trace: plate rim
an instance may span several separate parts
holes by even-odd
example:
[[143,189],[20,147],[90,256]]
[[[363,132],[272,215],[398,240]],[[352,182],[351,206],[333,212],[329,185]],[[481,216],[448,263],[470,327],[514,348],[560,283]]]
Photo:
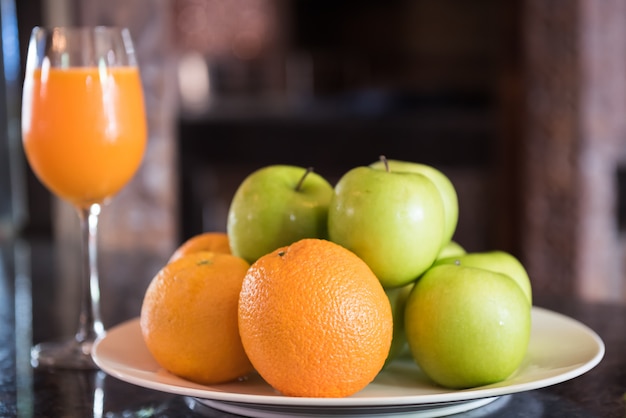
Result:
[[[210,399],[194,398],[186,397],[204,406],[240,416],[247,416],[261,418],[292,417],[307,417],[316,416],[339,417],[348,416],[356,418],[361,417],[396,417],[405,416],[428,418],[447,416],[466,412],[489,405],[507,397],[492,397],[473,399],[464,401],[432,404],[418,404],[379,406],[373,408],[365,406],[338,408],[327,408],[315,407],[315,412],[308,408],[301,408],[283,405],[265,405],[222,401]],[[346,411],[349,411],[349,415],[345,415]]]
[[542,307],[532,306],[533,328],[537,320],[545,317],[581,331],[595,344],[595,354],[584,363],[557,375],[510,385],[506,384],[509,379],[496,384],[461,390],[452,390],[429,394],[386,396],[327,398],[291,397],[282,395],[246,394],[232,392],[216,389],[219,385],[205,386],[179,378],[163,370],[158,370],[172,379],[181,380],[181,385],[162,382],[154,379],[155,372],[143,371],[146,377],[139,377],[127,367],[116,366],[102,351],[106,344],[129,327],[134,327],[139,330],[139,317],[127,320],[109,329],[106,334],[94,343],[92,353],[94,361],[98,367],[108,374],[118,379],[138,386],[163,392],[209,400],[248,404],[278,405],[321,408],[328,407],[397,406],[435,404],[464,401],[490,397],[495,397],[528,391],[550,386],[575,378],[591,370],[603,359],[605,352],[604,342],[596,332],[584,323],[563,314]]

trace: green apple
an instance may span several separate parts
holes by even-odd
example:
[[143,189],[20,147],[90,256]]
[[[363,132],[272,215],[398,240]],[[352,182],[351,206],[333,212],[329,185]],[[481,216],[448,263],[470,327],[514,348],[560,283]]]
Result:
[[335,185],[328,215],[328,230],[330,240],[343,246],[352,251],[366,262],[379,279],[384,288],[400,287],[413,281],[432,265],[442,247],[444,232],[444,213],[442,199],[436,187],[428,177],[418,173],[390,172],[361,165],[352,169],[343,175]]
[[446,259],[444,258],[459,256],[463,255],[467,253],[464,247],[457,242],[452,240],[445,244],[437,257],[437,260]]
[[408,343],[414,359],[425,374],[434,382],[444,387],[456,389],[470,388],[502,381],[512,375],[520,366],[527,352],[531,326],[531,307],[528,303],[525,295],[515,281],[503,274],[478,268],[452,264],[433,266],[417,281],[406,303],[405,314],[405,327]]
[[385,161],[382,159],[369,165],[377,169],[386,170],[387,164],[390,171],[401,172],[409,172],[418,173],[427,176],[435,185],[439,191],[443,200],[445,215],[445,221],[444,244],[450,241],[455,233],[458,222],[459,211],[458,196],[454,185],[446,175],[435,167],[425,164],[407,161],[403,161],[390,159]]
[[328,238],[327,226],[328,207],[333,194],[333,187],[326,179],[309,169],[288,165],[270,165],[253,172],[246,177],[235,192],[228,211],[227,220],[227,232],[232,253],[252,263],[262,256],[282,246],[288,245],[303,238]]
[[526,296],[529,303],[532,304],[532,288],[528,273],[520,261],[514,256],[506,251],[496,250],[495,251],[475,252],[450,257],[446,258],[438,259],[435,264],[458,264],[464,266],[475,267],[497,272],[507,275],[517,282]]
[[392,309],[393,323],[393,336],[389,354],[384,364],[383,368],[385,367],[404,352],[408,347],[405,330],[405,311],[406,301],[415,283],[412,282],[407,285],[400,287],[393,288],[385,290]]

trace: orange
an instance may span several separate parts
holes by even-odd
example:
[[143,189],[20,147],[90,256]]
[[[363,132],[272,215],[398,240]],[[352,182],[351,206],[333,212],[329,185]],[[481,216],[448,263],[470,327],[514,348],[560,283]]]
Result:
[[285,247],[280,248],[260,258],[252,264],[243,281],[239,302],[239,329],[244,348],[256,370],[272,387],[287,396],[310,397],[344,397],[356,393],[370,383],[380,371],[389,352],[393,327],[390,303],[378,279],[364,262],[352,252],[337,244],[322,239],[304,239]]
[[229,244],[229,240],[227,234],[223,232],[206,232],[191,237],[184,242],[176,249],[168,261],[171,262],[187,254],[200,251],[209,251],[230,254],[231,252]]
[[237,327],[237,312],[238,298],[243,279],[249,266],[246,261],[233,255],[209,252],[196,252],[182,257],[163,267],[151,281],[144,296],[140,316],[140,328],[147,347],[159,365],[171,373],[199,384],[212,384],[234,380],[244,376],[253,370],[242,346]]

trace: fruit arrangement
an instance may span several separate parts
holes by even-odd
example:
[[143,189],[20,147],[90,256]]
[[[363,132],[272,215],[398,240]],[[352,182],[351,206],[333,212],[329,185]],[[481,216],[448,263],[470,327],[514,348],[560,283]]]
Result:
[[408,355],[434,384],[453,389],[463,389],[499,382],[517,372],[527,352],[531,326],[532,288],[525,267],[512,255],[503,251],[469,253],[453,238],[458,222],[459,206],[455,188],[445,174],[430,165],[382,158],[368,166],[356,167],[345,173],[334,186],[310,169],[286,165],[270,165],[248,175],[233,196],[227,219],[227,231],[201,233],[182,244],[148,286],[141,309],[140,324],[144,341],[157,362],[168,372],[205,385],[244,379],[253,371],[284,396],[317,397],[346,397],[364,388],[388,365],[401,355]]

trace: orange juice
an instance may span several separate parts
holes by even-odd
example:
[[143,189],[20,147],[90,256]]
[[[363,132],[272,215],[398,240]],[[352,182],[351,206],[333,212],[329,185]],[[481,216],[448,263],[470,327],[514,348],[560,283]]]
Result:
[[67,69],[54,68],[36,69],[31,78],[25,79],[23,104],[22,129],[25,152],[34,173],[57,196],[81,207],[105,201],[119,191],[131,178],[139,167],[145,150],[147,133],[143,98],[139,73],[136,67],[113,67],[100,70],[94,67],[76,67]]

